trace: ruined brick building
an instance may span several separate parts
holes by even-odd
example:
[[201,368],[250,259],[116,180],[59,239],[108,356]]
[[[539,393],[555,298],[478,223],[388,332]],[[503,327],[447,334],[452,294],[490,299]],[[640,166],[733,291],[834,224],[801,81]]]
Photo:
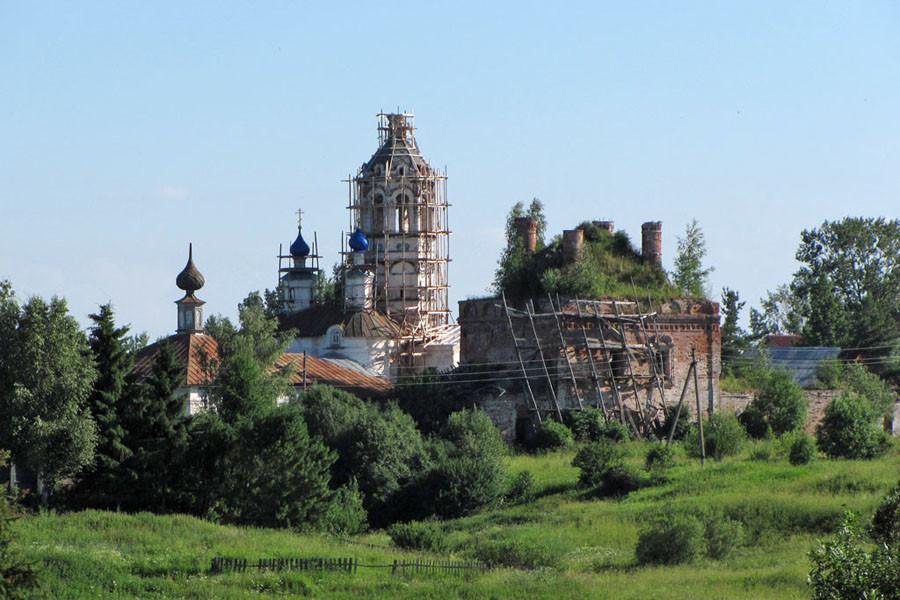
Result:
[[[721,337],[719,327],[719,304],[708,299],[688,297],[653,301],[631,297],[594,299],[548,297],[531,299],[513,306],[503,295],[460,301],[458,321],[461,327],[461,368],[480,369],[496,375],[497,384],[484,392],[479,404],[489,412],[509,440],[525,434],[543,419],[588,406],[601,407],[607,415],[648,432],[664,406],[678,402],[683,392],[693,414],[699,401],[702,412],[715,410],[720,369]],[[661,222],[650,222],[643,225],[641,259],[646,263],[661,263]],[[576,229],[563,232],[562,243],[563,262],[569,264],[582,259],[583,231]],[[536,221],[522,217],[516,221],[517,235],[528,252],[535,253]],[[612,233],[613,222],[597,221],[594,225]],[[690,364],[696,359],[696,381]]]

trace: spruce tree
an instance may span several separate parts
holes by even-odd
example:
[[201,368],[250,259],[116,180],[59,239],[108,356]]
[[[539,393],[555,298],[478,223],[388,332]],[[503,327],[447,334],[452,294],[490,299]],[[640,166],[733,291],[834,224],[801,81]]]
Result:
[[126,433],[123,422],[126,382],[126,377],[133,364],[132,355],[129,351],[128,327],[115,327],[113,309],[110,304],[100,305],[100,313],[88,315],[94,322],[88,341],[97,375],[92,392],[88,399],[88,405],[97,428],[97,443],[93,465],[86,472],[81,484],[83,491],[89,495],[92,503],[108,504],[117,494],[117,480],[121,463],[132,454],[125,442]]
[[164,341],[159,343],[150,375],[145,381],[132,387],[129,410],[126,416],[129,432],[127,441],[133,455],[125,464],[124,477],[132,491],[127,502],[140,508],[165,510],[177,492],[178,465],[182,462],[188,443],[188,425],[184,407],[186,397],[177,393],[183,382],[184,366],[179,363],[170,344]]

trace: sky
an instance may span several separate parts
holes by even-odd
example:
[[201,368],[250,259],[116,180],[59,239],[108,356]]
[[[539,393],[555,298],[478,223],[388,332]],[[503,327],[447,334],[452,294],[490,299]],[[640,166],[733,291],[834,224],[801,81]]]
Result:
[[640,224],[655,219],[663,222],[663,265],[671,271],[678,237],[695,217],[705,235],[714,298],[728,285],[750,306],[792,276],[801,231],[847,216],[900,217],[900,4],[893,2],[382,2],[0,2],[0,279],[10,279],[19,298],[62,296],[83,326],[100,304],[112,301],[118,321],[157,338],[176,329],[175,279],[193,242],[195,263],[208,282],[197,295],[207,301],[206,313],[236,317],[236,306],[249,292],[276,286],[278,248],[294,239],[297,208],[304,209],[304,235],[316,233],[324,266],[335,264],[349,222],[347,178],[376,151],[378,111],[415,111],[419,149],[434,166],[447,167],[451,230],[450,302],[487,293],[504,240],[504,218],[515,201],[543,200],[551,235],[590,219],[612,220],[640,244]]

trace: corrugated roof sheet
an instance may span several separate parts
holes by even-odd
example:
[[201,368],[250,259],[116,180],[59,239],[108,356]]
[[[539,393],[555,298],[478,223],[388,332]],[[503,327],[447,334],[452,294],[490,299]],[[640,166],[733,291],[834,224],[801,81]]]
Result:
[[279,320],[279,330],[297,329],[299,337],[320,337],[325,335],[329,327],[337,324],[341,327],[344,337],[358,338],[381,337],[394,337],[399,335],[399,326],[381,312],[373,310],[342,311],[339,307],[316,305],[289,315],[280,315]]
[[[766,353],[773,367],[783,367],[792,373],[795,381],[802,387],[806,388],[815,386],[818,382],[816,371],[822,361],[838,357],[842,349],[835,347],[772,347],[760,349]],[[748,355],[756,355],[755,350]]]
[[[213,337],[202,334],[185,334],[174,335],[146,347],[139,352],[131,372],[141,382],[151,374],[154,360],[161,344],[167,343],[171,345],[177,361],[185,365],[185,385],[192,386],[210,384],[203,367],[205,356],[209,358],[218,358],[218,345]],[[331,360],[306,356],[306,384],[325,384],[348,391],[362,397],[374,397],[383,396],[392,386],[389,381],[369,372],[362,368],[352,368]],[[280,367],[292,366],[295,372],[292,377],[293,386],[302,386],[304,382],[303,367],[303,354],[285,353],[275,364]]]

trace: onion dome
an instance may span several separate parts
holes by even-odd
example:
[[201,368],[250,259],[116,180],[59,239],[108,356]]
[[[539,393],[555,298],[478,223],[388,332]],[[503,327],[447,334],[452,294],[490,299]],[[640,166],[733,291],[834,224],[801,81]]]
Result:
[[308,256],[311,250],[309,245],[305,241],[302,236],[302,232],[298,226],[298,235],[294,242],[290,245],[290,252],[293,257],[298,258],[304,258]]
[[184,269],[179,274],[176,279],[176,286],[190,294],[203,287],[205,281],[203,276],[195,266],[192,259],[192,243],[189,246],[189,259]]
[[349,247],[355,252],[363,252],[369,249],[369,242],[360,228],[357,228],[353,234],[349,237]]

